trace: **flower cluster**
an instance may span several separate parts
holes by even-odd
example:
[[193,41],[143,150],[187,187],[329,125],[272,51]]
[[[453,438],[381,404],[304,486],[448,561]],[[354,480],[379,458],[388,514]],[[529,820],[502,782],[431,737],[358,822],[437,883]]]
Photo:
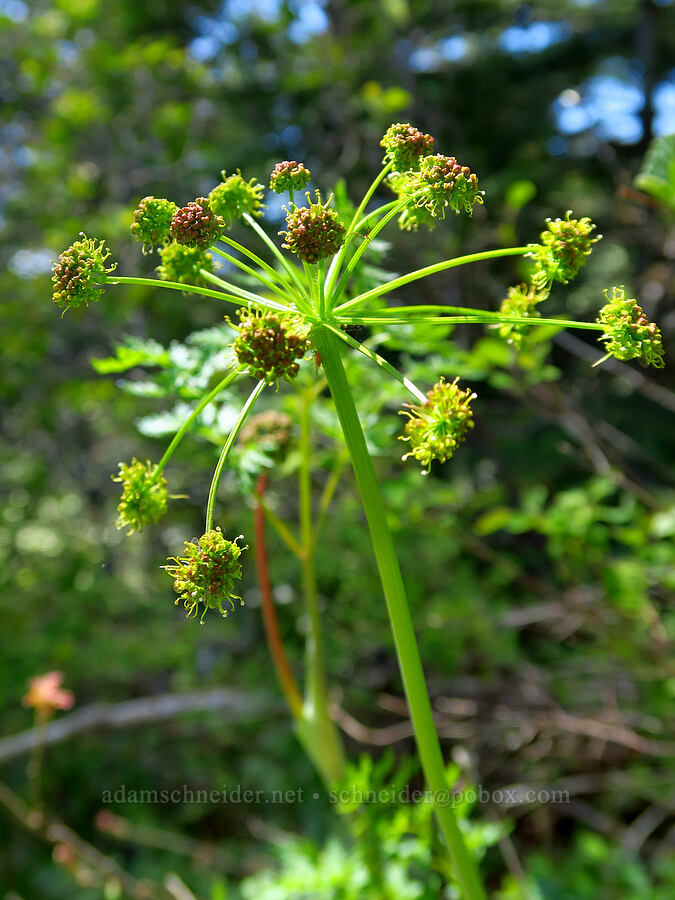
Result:
[[119,473],[115,476],[111,476],[113,481],[123,485],[122,495],[117,509],[119,514],[116,525],[118,529],[129,528],[128,535],[141,530],[150,523],[155,523],[166,513],[168,496],[166,479],[157,472],[157,466],[148,461],[144,463],[134,458],[130,464],[119,463]]
[[105,265],[111,253],[103,241],[99,242],[80,233],[81,238],[59,255],[57,263],[53,265],[53,301],[60,308],[66,309],[82,307],[99,300],[103,291],[102,282],[106,281],[108,275],[115,270],[117,264]]
[[287,230],[281,233],[285,238],[284,248],[296,254],[301,261],[313,264],[335,254],[344,243],[345,227],[334,210],[328,208],[329,201],[324,205],[321,201],[321,195],[317,190],[317,201],[312,203],[308,192],[307,197],[310,206],[301,208],[293,206],[287,215]]
[[222,216],[215,214],[211,208],[209,198],[200,197],[186,206],[176,210],[171,220],[170,233],[173,240],[189,247],[196,247],[205,249],[215,242],[225,228],[225,222]]
[[311,179],[311,173],[301,162],[285,160],[278,163],[274,166],[270,178],[270,189],[279,195],[285,191],[302,190]]
[[380,145],[385,149],[384,164],[392,162],[394,170],[398,172],[404,172],[419,168],[420,159],[432,153],[435,139],[429,134],[424,133],[409,123],[397,123],[391,125],[381,140]]
[[635,299],[627,298],[622,286],[612,288],[611,296],[605,291],[608,302],[600,311],[598,322],[606,327],[601,339],[605,342],[607,352],[620,360],[626,361],[637,358],[645,365],[650,365],[661,369],[664,365],[661,332],[657,325],[649,321]]
[[249,374],[253,377],[271,384],[283,379],[290,382],[295,378],[299,370],[298,360],[302,359],[309,346],[307,338],[300,333],[302,326],[297,320],[288,317],[284,318],[274,312],[253,310],[249,308],[239,310],[240,321],[237,327],[239,333],[233,344],[233,349],[239,363],[248,367]]
[[199,247],[189,247],[183,244],[172,242],[159,249],[162,264],[156,268],[157,273],[162,280],[184,284],[198,285],[204,282],[201,270],[211,273],[213,268],[211,255]]
[[453,157],[437,154],[421,157],[418,170],[392,174],[388,181],[389,187],[401,198],[409,198],[409,204],[400,217],[399,224],[403,230],[416,230],[421,225],[433,227],[435,219],[444,219],[447,207],[457,214],[464,211],[471,215],[474,205],[483,203],[483,191],[479,190],[477,177],[467,166],[463,166]]
[[222,182],[211,191],[208,198],[212,212],[221,217],[229,225],[241,218],[246,214],[257,217],[262,216],[264,186],[253,179],[246,181],[239,170],[228,177],[226,171],[221,171]]
[[292,434],[293,420],[285,413],[271,409],[250,417],[240,433],[240,441],[243,446],[255,447],[275,462],[282,462],[286,457],[292,441]]
[[178,208],[175,203],[166,199],[147,196],[141,200],[133,214],[134,220],[130,228],[131,233],[142,243],[144,253],[146,247],[152,248],[167,243],[170,238],[170,230],[172,219]]
[[478,396],[469,389],[461,389],[458,385],[458,377],[450,384],[441,378],[427,394],[427,400],[422,404],[406,404],[409,410],[403,410],[400,414],[408,416],[403,435],[399,438],[410,443],[410,450],[403,456],[404,460],[411,456],[418,460],[423,466],[428,467],[433,459],[444,462],[451,458],[459,445],[464,441],[468,429],[473,427],[473,413],[470,407],[470,402]]
[[565,284],[575,277],[592,251],[592,245],[601,239],[601,236],[592,236],[596,226],[588,217],[577,219],[570,218],[572,211],[568,210],[564,219],[546,219],[547,230],[541,233],[541,244],[530,244],[528,256],[535,260],[535,283],[539,286],[543,287],[555,280]]
[[226,540],[219,527],[208,531],[196,542],[185,542],[184,557],[172,557],[168,560],[175,564],[162,567],[174,581],[174,589],[179,596],[176,600],[176,605],[182,600],[187,611],[188,617],[197,615],[200,602],[204,605],[201,622],[209,609],[218,609],[225,618],[228,614],[228,610],[223,608],[223,603],[229,603],[232,610],[235,608],[233,600],[237,598],[243,606],[243,600],[233,592],[234,583],[241,578],[242,568],[239,558],[241,554],[247,547],[240,547],[237,542],[241,539],[241,534],[234,541]]
[[41,676],[37,676],[30,679],[28,692],[24,695],[22,702],[24,706],[33,708],[44,715],[56,709],[65,710],[72,708],[75,700],[74,694],[70,691],[62,688],[63,676],[60,671],[53,671]]
[[[535,318],[541,316],[536,306],[548,297],[548,291],[538,291],[534,285],[519,284],[508,289],[506,298],[501,302],[499,313],[505,316],[528,318]],[[515,323],[503,323],[498,326],[499,336],[521,350],[531,326]]]
[[461,166],[455,158],[438,154],[423,158],[420,162],[420,173],[411,177],[411,191],[421,191],[421,195],[416,204],[425,207],[433,217],[444,219],[446,206],[458,214],[462,210],[471,215],[474,204],[483,204],[483,192],[479,190],[477,178],[468,166]]

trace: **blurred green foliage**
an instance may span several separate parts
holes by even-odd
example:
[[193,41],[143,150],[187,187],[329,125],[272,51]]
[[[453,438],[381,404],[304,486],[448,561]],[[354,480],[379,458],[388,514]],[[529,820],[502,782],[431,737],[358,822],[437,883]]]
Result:
[[[224,713],[200,713],[126,730],[86,734],[47,750],[43,790],[49,808],[140,877],[177,871],[198,897],[229,898],[248,875],[260,896],[302,897],[259,869],[322,874],[331,863],[345,879],[362,871],[326,798],[303,804],[112,804],[137,826],[153,826],[231,851],[226,881],[198,856],[114,841],[93,824],[105,789],[233,786],[319,790],[282,708],[265,646],[252,565],[245,574],[243,614],[202,630],[175,609],[161,561],[201,528],[201,512],[218,444],[232,417],[229,400],[203,421],[168,471],[172,493],[188,494],[156,530],[126,539],[114,529],[117,488],[109,479],[119,460],[158,458],[171,429],[223,367],[228,334],[216,305],[135,286],[116,291],[85,313],[60,316],[49,300],[49,262],[84,229],[112,245],[124,273],[150,273],[156,260],[142,257],[128,229],[134,204],[149,193],[183,203],[214,186],[221,168],[264,179],[278,158],[304,159],[323,189],[345,180],[335,199],[344,208],[361,194],[380,158],[379,137],[392,120],[414,120],[480,175],[487,205],[472,218],[413,236],[390,233],[372,262],[389,270],[417,267],[453,253],[530,239],[568,207],[597,221],[604,238],[574,286],[551,296],[551,312],[594,319],[608,284],[626,283],[673,348],[672,136],[650,154],[634,190],[655,117],[650,102],[633,116],[644,130],[626,143],[608,136],[597,116],[576,132],[560,130],[559,110],[584,106],[594,78],[611,73],[629,86],[667,83],[675,45],[675,21],[667,5],[629,0],[614,3],[406,2],[167,3],[0,0],[0,328],[2,335],[0,507],[0,706],[6,736],[32,725],[21,699],[30,676],[61,668],[79,706],[223,685],[268,696],[279,711],[232,724]],[[513,784],[568,785],[570,803],[475,810],[511,822],[509,840],[525,876],[501,844],[486,850],[485,870],[503,898],[665,898],[673,895],[673,593],[674,586],[673,374],[614,364],[590,371],[599,348],[542,326],[520,355],[487,330],[428,331],[407,325],[391,358],[423,385],[442,373],[465,378],[477,391],[475,432],[456,458],[425,479],[401,462],[399,393],[356,358],[364,387],[359,402],[399,546],[446,747],[491,790]],[[327,632],[327,665],[342,707],[374,730],[401,724],[400,685],[380,590],[366,544],[355,489],[347,472],[327,522],[317,567]],[[26,896],[94,898],[99,892],[77,887],[41,844],[1,811],[0,889]],[[496,306],[522,273],[508,262],[447,273],[402,296],[411,302]],[[284,639],[293,662],[301,660],[304,624],[298,608],[296,563],[270,534],[270,566]],[[373,812],[375,834],[406,833],[388,860],[398,872],[405,847],[416,865],[431,846],[405,818],[425,811]],[[227,531],[251,533],[250,479],[232,472],[221,522]],[[293,520],[296,508],[292,460],[270,470],[269,501],[280,516]],[[337,424],[327,401],[316,409],[318,486],[336,454]],[[1,779],[23,792],[26,759],[4,762]],[[295,416],[295,394],[282,386],[279,405]],[[564,36],[537,44],[537,24]],[[404,737],[393,745],[402,759],[412,745]]]

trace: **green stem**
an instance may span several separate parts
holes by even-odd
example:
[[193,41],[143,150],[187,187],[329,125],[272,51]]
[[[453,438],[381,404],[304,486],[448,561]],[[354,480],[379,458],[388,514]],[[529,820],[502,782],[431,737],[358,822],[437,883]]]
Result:
[[259,502],[266,520],[272,527],[277,535],[294,556],[301,560],[304,555],[304,549],[294,536],[288,527],[269,507],[262,498]]
[[324,318],[326,310],[326,295],[324,287],[324,272],[325,262],[322,258],[317,265],[317,287],[319,298],[319,317]]
[[534,326],[539,325],[554,325],[563,328],[574,328],[586,330],[605,330],[603,324],[570,320],[536,317],[526,317],[510,316],[489,312],[479,312],[475,315],[459,316],[417,317],[403,317],[399,318],[374,316],[360,316],[352,318],[338,319],[338,321],[344,321],[350,324],[372,325],[377,324],[408,324],[412,322],[426,324],[514,324]]
[[305,290],[297,270],[283,255],[279,249],[255,220],[255,219],[245,212],[243,218],[270,249],[280,262],[295,284],[299,291],[301,296],[304,296]]
[[[246,247],[238,242],[222,234],[219,239],[232,247],[250,259],[266,272],[281,285],[282,285],[292,292],[293,287],[289,281],[285,279],[282,275],[265,261]],[[211,248],[215,250],[215,246]]]
[[375,226],[357,249],[347,265],[337,285],[331,295],[331,309],[335,308],[335,302],[342,294],[349,280],[361,257],[369,245],[377,235],[399,211],[403,210],[411,201],[413,197],[400,199]]
[[[192,293],[241,305],[241,297],[232,296],[222,291],[217,291],[207,288],[193,285],[147,278],[119,276],[116,277],[108,276],[105,283],[110,284],[125,284],[160,287],[180,291],[184,293]],[[203,269],[200,274],[204,277],[209,274]]]
[[51,710],[47,707],[38,706],[35,710],[34,723],[37,736],[36,742],[31,752],[27,769],[30,800],[34,809],[40,810],[42,806],[41,789],[42,772],[46,742],[46,727],[51,715]]
[[238,368],[231,372],[202,399],[177,432],[157,465],[155,476],[156,478],[160,474],[180,443],[186,433],[204,409],[211,403],[213,399],[233,382],[244,370],[242,368]]
[[411,282],[450,268],[478,261],[501,257],[523,255],[530,251],[528,246],[522,247],[505,248],[471,254],[440,262],[409,273],[370,290],[350,300],[336,308],[336,312],[340,312],[359,304],[363,303],[369,299],[385,294]]
[[262,271],[257,271],[230,254],[217,248],[213,245],[209,251],[227,260],[242,271],[243,271],[265,286],[274,293],[285,301],[286,306],[288,303],[288,291],[285,291],[271,279],[266,276]]
[[303,712],[303,730],[308,744],[313,749],[315,761],[328,786],[333,788],[343,780],[345,771],[344,751],[339,733],[329,713],[328,698],[315,566],[311,476],[312,466],[311,422],[311,408],[314,397],[312,390],[304,392],[301,399],[299,489],[301,538],[303,550],[302,562],[302,578],[308,623],[308,632],[306,642],[306,696]]
[[317,314],[319,306],[317,296],[318,298],[317,286],[314,277],[314,268],[308,263],[303,260],[302,264],[312,306],[314,312]]
[[317,515],[314,527],[313,542],[313,546],[317,545],[320,538],[331,503],[336,490],[343,470],[348,460],[344,448],[340,448],[336,457],[333,466],[326,482],[319,500]]
[[342,246],[333,260],[329,269],[328,276],[325,287],[325,294],[330,297],[333,296],[332,292],[339,273],[340,267],[344,258],[349,240],[361,223],[360,218],[365,208],[378,186],[384,178],[393,167],[393,162],[383,167],[368,189],[355,213],[349,226]]
[[205,532],[210,531],[213,527],[215,504],[218,487],[224,466],[230,451],[239,432],[255,403],[267,384],[264,380],[260,380],[249,396],[226,441],[215,469],[208,497]]
[[[464,307],[445,305],[437,305],[419,304],[421,305],[403,306],[397,306],[385,307],[374,312],[371,315],[381,316],[390,315],[395,317],[400,316],[431,315],[460,314],[472,315],[483,311],[470,307]],[[344,316],[340,315],[339,318],[351,319],[353,316]],[[493,314],[498,315],[497,310]]]
[[399,200],[393,200],[377,208],[364,216],[356,225],[354,229],[355,234],[359,231],[361,227],[371,221],[372,219],[384,214],[389,210],[399,203]]
[[214,284],[222,285],[229,290],[236,296],[244,300],[254,304],[255,306],[270,309],[274,309],[280,311],[287,311],[288,307],[268,298],[234,285],[215,275],[205,270],[200,270],[202,277],[210,282]]
[[366,515],[384,592],[421,761],[427,783],[433,794],[436,815],[452,859],[455,874],[466,900],[485,900],[485,894],[474,862],[468,851],[451,805],[443,803],[449,792],[441,749],[435,729],[432,710],[404,586],[379,487],[351,391],[343,367],[337,338],[324,328],[317,328],[314,333],[315,344],[322,358],[325,373],[350,454]]
[[345,333],[326,323],[326,327],[343,341],[366,356],[386,371],[408,390],[417,400],[423,403],[426,402],[426,395],[409,379],[400,372],[386,360],[374,351]]

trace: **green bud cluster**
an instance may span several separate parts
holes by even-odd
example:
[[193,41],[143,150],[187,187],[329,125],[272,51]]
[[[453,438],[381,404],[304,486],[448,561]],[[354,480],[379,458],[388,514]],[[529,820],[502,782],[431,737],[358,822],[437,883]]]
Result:
[[409,204],[399,218],[399,224],[402,230],[415,231],[421,224],[433,229],[436,219],[444,219],[447,207],[457,214],[464,211],[471,215],[474,205],[483,203],[483,191],[479,190],[477,178],[469,167],[460,165],[454,157],[437,154],[421,157],[418,170],[392,173],[388,180],[389,187],[401,198],[409,198]]
[[405,172],[419,168],[420,159],[433,153],[434,138],[430,135],[424,133],[409,123],[397,123],[391,125],[381,140],[380,145],[385,149],[384,164],[392,162],[395,172]]
[[649,321],[635,299],[626,298],[625,290],[623,286],[612,288],[611,297],[606,290],[605,295],[608,302],[600,311],[598,322],[606,327],[600,339],[605,342],[606,350],[617,359],[625,361],[637,358],[644,364],[660,368],[664,366],[662,339],[660,330],[656,324]]
[[[537,308],[538,304],[547,298],[548,291],[538,291],[534,285],[519,284],[508,289],[506,298],[502,301],[499,311],[502,315],[515,317],[532,318],[540,317],[540,313]],[[497,327],[499,336],[520,350],[524,344],[531,326],[514,323],[503,323]]]
[[452,157],[437,154],[425,157],[420,162],[420,172],[410,177],[410,188],[412,192],[421,191],[421,197],[417,199],[416,204],[425,207],[433,217],[443,219],[447,206],[457,214],[462,210],[471,215],[474,204],[483,204],[483,192],[479,190],[477,177],[468,166],[462,166]]
[[159,249],[161,265],[156,268],[156,272],[162,280],[194,285],[202,284],[204,280],[201,274],[202,269],[210,273],[213,271],[212,258],[210,254],[198,247],[189,247],[183,244],[172,242]]
[[226,540],[219,527],[208,531],[196,542],[185,542],[184,557],[170,557],[169,561],[175,564],[162,567],[174,581],[174,589],[179,596],[176,600],[176,606],[182,600],[189,616],[195,617],[200,603],[204,605],[201,622],[209,609],[218,609],[225,618],[229,612],[222,605],[229,603],[231,610],[235,609],[234,600],[239,600],[242,606],[244,601],[233,591],[235,581],[241,579],[242,567],[239,558],[245,547],[240,547],[237,542],[244,536],[239,536],[233,541]]
[[239,363],[248,367],[249,374],[253,377],[271,384],[283,379],[289,382],[295,378],[299,370],[298,360],[302,359],[309,347],[308,339],[299,332],[298,324],[302,329],[302,324],[292,318],[283,318],[273,312],[248,309],[240,309],[239,313],[240,321],[237,327],[239,333],[233,344],[233,349]]
[[53,265],[53,301],[60,308],[66,309],[82,307],[99,300],[103,291],[102,282],[106,281],[108,275],[113,272],[117,264],[105,265],[112,252],[105,246],[104,240],[99,242],[80,233],[81,238],[59,255],[58,262]]
[[478,396],[469,389],[461,389],[458,385],[458,378],[449,384],[442,377],[427,394],[427,400],[422,404],[406,404],[408,410],[401,411],[402,415],[408,416],[403,435],[399,438],[410,443],[410,450],[401,458],[405,459],[412,456],[427,468],[434,459],[444,463],[453,456],[457,448],[465,439],[468,429],[474,426],[470,402]]
[[321,194],[317,191],[317,201],[312,203],[308,192],[306,196],[310,205],[302,208],[294,206],[287,213],[287,230],[279,233],[285,237],[285,242],[282,246],[298,256],[300,260],[312,264],[335,254],[344,243],[345,227],[339,220],[336,212],[328,207],[330,200],[324,205],[321,201]]
[[222,217],[228,225],[242,218],[245,213],[259,218],[262,214],[264,186],[253,179],[246,181],[239,170],[230,176],[223,170],[220,175],[224,180],[210,192],[208,200],[212,211],[218,216]]
[[172,217],[170,229],[171,238],[178,243],[191,247],[207,248],[217,240],[225,227],[225,222],[222,216],[215,214],[211,208],[209,198],[200,197],[186,206],[176,210]]
[[118,529],[129,528],[128,535],[141,530],[144,526],[157,522],[166,513],[168,496],[166,479],[157,473],[157,466],[148,461],[144,463],[134,458],[130,464],[119,463],[119,473],[115,476],[111,476],[113,481],[123,485],[122,495],[117,509],[119,514],[116,525]]
[[242,445],[255,447],[266,453],[274,462],[282,462],[286,457],[292,441],[293,420],[287,414],[271,409],[250,417],[240,434],[240,441]]
[[572,211],[568,210],[564,219],[546,219],[547,230],[541,233],[541,244],[530,244],[528,256],[534,259],[536,268],[534,279],[537,286],[545,286],[555,280],[565,284],[575,277],[592,251],[592,245],[601,239],[601,235],[591,236],[596,227],[588,217],[577,219],[570,218]]
[[130,228],[131,233],[143,244],[143,253],[147,247],[152,248],[167,243],[170,239],[170,230],[172,219],[178,208],[176,204],[166,199],[147,196],[141,200],[134,212],[134,220]]
[[271,190],[278,194],[292,190],[303,190],[311,178],[311,173],[302,162],[285,160],[278,163],[274,166],[270,178],[270,186]]

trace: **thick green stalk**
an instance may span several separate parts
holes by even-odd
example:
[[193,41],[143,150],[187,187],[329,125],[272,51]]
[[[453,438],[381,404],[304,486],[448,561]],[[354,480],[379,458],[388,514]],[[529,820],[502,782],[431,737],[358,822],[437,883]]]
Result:
[[225,443],[214,472],[208,498],[205,531],[210,531],[213,527],[215,504],[219,483],[226,460],[240,430],[256,402],[266,385],[265,380],[260,380],[249,396]]
[[339,339],[325,328],[319,327],[314,332],[314,343],[321,356],[325,373],[349,451],[367,519],[384,592],[421,761],[427,783],[433,794],[436,815],[452,859],[455,874],[466,900],[485,900],[485,895],[475,864],[468,851],[452,807],[447,802],[449,792],[442,753],[435,728],[431,706],[404,586],[377,480],[353,398],[342,364]]
[[311,475],[312,466],[311,419],[312,391],[305,391],[302,397],[300,428],[300,457],[299,480],[300,522],[303,552],[301,560],[303,589],[308,621],[308,632],[306,640],[306,692],[302,721],[299,726],[305,745],[309,748],[314,760],[328,787],[333,788],[342,782],[345,772],[345,758],[341,738],[329,712],[322,633],[315,568]]
[[238,368],[231,372],[202,399],[177,432],[157,465],[155,476],[156,477],[160,474],[180,443],[186,433],[200,414],[212,401],[218,394],[232,383],[241,373],[244,369]]
[[383,369],[394,378],[420,402],[424,403],[427,399],[424,393],[409,379],[400,372],[386,360],[370,348],[359,342],[344,332],[326,323],[327,328],[343,341],[370,359]]
[[471,254],[440,262],[409,273],[396,279],[384,283],[344,303],[336,308],[335,312],[341,312],[347,309],[363,303],[367,300],[390,292],[413,281],[420,279],[447,269],[474,262],[508,256],[525,255],[529,250],[529,246],[498,249]]

